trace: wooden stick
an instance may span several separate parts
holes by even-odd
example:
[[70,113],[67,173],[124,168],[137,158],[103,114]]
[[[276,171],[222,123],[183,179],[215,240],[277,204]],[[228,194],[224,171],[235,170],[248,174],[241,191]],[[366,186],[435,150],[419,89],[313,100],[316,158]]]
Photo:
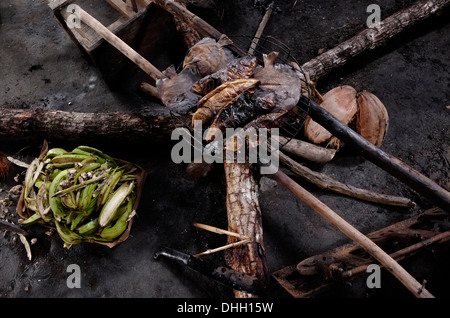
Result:
[[282,136],[279,136],[279,142],[281,146],[282,144],[281,150],[301,158],[317,163],[321,164],[325,164],[331,161],[334,157],[337,151],[336,149],[326,148],[307,142],[301,140],[295,139],[288,139]]
[[244,236],[238,233],[225,230],[215,227],[212,226],[199,223],[194,223],[193,225],[196,227],[212,232],[219,234],[222,234],[230,236],[236,237],[242,240],[247,240],[251,239],[250,237],[246,236]]
[[154,97],[158,99],[160,99],[160,96],[158,92],[156,87],[146,82],[142,82],[140,86],[140,90],[145,93],[149,95],[150,96]]
[[343,66],[353,58],[363,53],[371,50],[384,44],[397,35],[413,25],[427,18],[433,14],[447,6],[450,2],[450,0],[419,0],[413,5],[390,16],[381,22],[380,27],[368,28],[332,49],[303,64],[302,67],[310,76],[312,81],[316,81],[323,76],[327,74],[332,70]]
[[80,6],[76,5],[76,12],[79,14],[80,20],[96,31],[99,35],[116,48],[133,62],[152,78],[156,80],[159,78],[165,78],[166,76],[138,53],[129,46],[122,40],[113,33],[97,20],[81,8]]
[[[174,16],[173,18],[177,30],[182,36],[186,44],[187,48],[191,48],[193,46],[202,39],[199,33],[191,27],[185,22],[183,20],[176,16]],[[186,2],[183,0],[176,0],[179,5],[185,8],[186,8]]]
[[346,195],[352,197],[367,201],[388,205],[413,208],[417,205],[407,198],[383,194],[356,187],[342,183],[322,173],[317,172],[310,169],[293,160],[281,152],[280,151],[279,158],[281,163],[299,176],[322,189]]
[[450,211],[450,193],[435,182],[392,155],[386,153],[365,139],[360,135],[337,119],[317,104],[301,95],[300,102],[309,107],[308,112],[312,119],[324,127],[337,138],[345,143],[347,147],[354,149],[364,157],[384,170],[388,172],[423,196],[427,198],[444,210]]
[[358,244],[371,255],[376,259],[402,283],[412,294],[418,298],[434,298],[434,296],[428,291],[413,277],[391,257],[372,241],[360,232],[331,209],[298,184],[291,179],[279,169],[275,174],[272,175],[274,179],[298,197],[336,227],[344,234]]
[[233,243],[227,244],[223,246],[217,248],[211,249],[206,250],[206,251],[195,254],[194,256],[197,257],[199,256],[212,254],[217,252],[222,251],[235,247],[245,244],[249,243],[253,240],[249,239],[243,239],[245,240],[238,241]]
[[264,15],[262,20],[259,25],[251,44],[250,49],[249,47],[248,53],[249,55],[253,55],[255,49],[264,30],[269,20],[274,8],[274,4],[273,2],[268,6],[267,10]]

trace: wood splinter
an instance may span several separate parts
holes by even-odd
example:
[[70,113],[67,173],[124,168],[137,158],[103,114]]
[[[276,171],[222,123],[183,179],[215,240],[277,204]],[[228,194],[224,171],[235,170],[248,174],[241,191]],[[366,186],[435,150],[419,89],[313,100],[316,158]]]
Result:
[[241,235],[237,233],[225,230],[215,227],[212,226],[199,223],[194,223],[193,225],[199,228],[212,232],[219,234],[223,234],[241,239],[239,241],[222,246],[217,248],[211,249],[209,249],[203,252],[195,254],[194,256],[196,257],[209,254],[215,253],[221,251],[241,245],[252,242],[253,240],[252,238],[247,236]]

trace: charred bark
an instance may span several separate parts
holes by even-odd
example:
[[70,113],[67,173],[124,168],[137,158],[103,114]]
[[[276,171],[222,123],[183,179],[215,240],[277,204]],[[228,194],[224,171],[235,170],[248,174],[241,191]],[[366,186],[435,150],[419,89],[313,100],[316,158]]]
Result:
[[[227,186],[227,193],[226,202],[228,221],[228,231],[253,238],[253,242],[230,249],[226,254],[226,260],[228,265],[236,270],[259,278],[268,279],[263,240],[263,232],[261,212],[258,197],[258,184],[252,165],[248,163],[224,163]],[[249,298],[255,296],[244,292],[235,291],[235,296],[239,298]],[[228,243],[234,243],[237,238],[229,236]]]
[[94,140],[142,140],[159,141],[167,139],[174,128],[185,125],[182,117],[174,119],[167,110],[161,107],[159,110],[149,114],[138,114],[117,112],[105,113],[92,113],[72,112],[56,110],[47,110],[39,108],[33,109],[18,109],[0,108],[0,136],[11,137],[29,137],[42,139],[63,140],[81,140],[85,139]]

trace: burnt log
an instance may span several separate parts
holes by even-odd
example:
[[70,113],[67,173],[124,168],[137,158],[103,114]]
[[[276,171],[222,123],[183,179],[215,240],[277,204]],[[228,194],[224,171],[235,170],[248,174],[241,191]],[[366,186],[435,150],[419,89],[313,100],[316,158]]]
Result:
[[179,126],[183,126],[183,121],[180,116],[176,121],[165,108],[161,107],[150,113],[144,114],[125,113],[121,112],[101,113],[93,113],[73,112],[43,109],[39,108],[33,109],[20,109],[0,108],[0,136],[9,137],[29,137],[42,139],[59,140],[81,140],[85,139],[94,140],[101,140],[160,141],[168,139],[173,129]]
[[[253,165],[246,163],[235,163],[232,162],[224,164],[227,187],[226,205],[227,209],[228,225],[228,231],[252,238],[252,242],[229,249],[225,255],[227,263],[230,267],[236,270],[256,277],[265,280],[268,278],[263,241],[263,236],[262,217],[258,197],[258,184]],[[235,290],[235,296],[238,298],[253,298],[255,295]],[[236,237],[228,236],[228,244],[236,242]]]
[[374,27],[365,29],[353,37],[343,42],[334,48],[327,51],[302,65],[303,70],[309,73],[311,80],[315,81],[334,70],[346,64],[351,60],[364,53],[386,44],[390,40],[410,27],[438,12],[444,9],[450,2],[450,0],[418,0],[415,4],[396,13],[381,21],[379,25]]

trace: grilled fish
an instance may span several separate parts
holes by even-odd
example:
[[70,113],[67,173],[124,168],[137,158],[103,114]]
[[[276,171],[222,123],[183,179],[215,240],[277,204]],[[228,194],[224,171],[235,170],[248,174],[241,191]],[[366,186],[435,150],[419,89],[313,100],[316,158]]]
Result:
[[206,76],[201,79],[195,83],[192,87],[194,91],[200,94],[207,94],[215,88],[228,81],[232,81],[232,80],[249,78],[252,74],[254,70],[257,65],[257,61],[256,57],[252,56],[245,56],[240,58],[235,59],[230,62],[224,67],[212,74]]
[[218,129],[224,134],[227,128],[234,128],[243,127],[258,116],[268,112],[275,106],[270,99],[258,98],[254,100],[249,96],[245,95],[241,95],[236,101],[222,108],[219,112],[210,126],[205,138],[207,142],[214,140],[216,131],[213,129]]
[[212,74],[220,69],[233,59],[235,58],[232,52],[224,46],[234,43],[226,35],[222,35],[218,41],[207,37],[201,40],[188,50],[183,62],[183,68],[196,67],[202,77],[208,75]]
[[172,65],[162,72],[168,78],[158,79],[156,82],[156,88],[164,105],[173,112],[181,115],[188,114],[190,110],[194,109],[202,96],[196,93],[192,89],[192,85],[201,78],[196,68],[191,67],[185,68],[179,73],[176,72],[175,67]]
[[256,88],[259,83],[259,81],[255,79],[238,79],[240,80],[231,81],[224,83],[203,97],[197,104],[197,109],[192,118],[192,126],[194,126],[196,121],[201,121],[202,124],[209,124],[221,109],[237,100],[242,94]]
[[257,69],[253,77],[259,80],[260,84],[258,90],[254,93],[254,98],[258,98],[262,97],[271,99],[275,105],[273,112],[288,111],[297,104],[301,94],[302,80],[303,74],[290,65],[287,64],[275,63],[275,61],[278,56],[278,52],[271,52],[271,53],[263,55],[264,67]]

